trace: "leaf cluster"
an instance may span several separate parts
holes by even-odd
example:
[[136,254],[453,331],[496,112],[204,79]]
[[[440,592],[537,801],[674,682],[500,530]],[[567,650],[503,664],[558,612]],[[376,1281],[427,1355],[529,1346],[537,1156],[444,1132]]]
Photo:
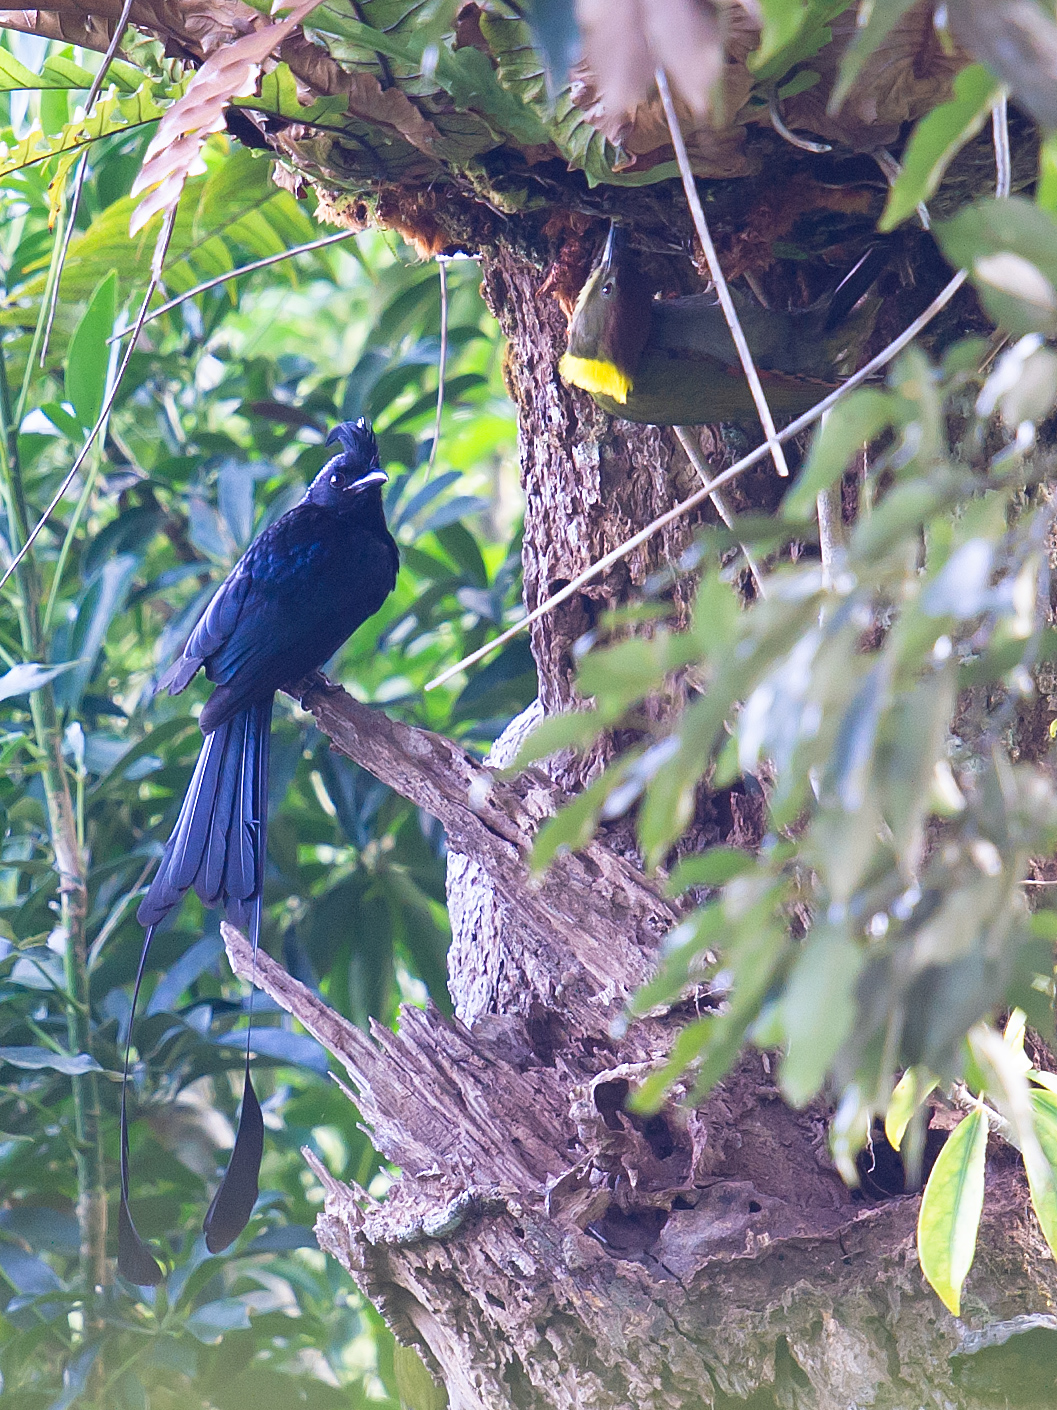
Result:
[[[156,1295],[111,1283],[96,1292],[80,1261],[81,1135],[70,1083],[89,1073],[99,1082],[98,1135],[115,1200],[118,1081],[141,933],[133,915],[146,878],[174,819],[201,741],[193,713],[209,689],[198,684],[177,700],[152,695],[154,683],[221,579],[260,528],[292,503],[329,454],[322,443],[335,420],[365,415],[374,420],[387,473],[386,509],[404,555],[400,583],[385,609],[329,667],[355,694],[482,747],[535,695],[535,671],[525,650],[507,651],[461,689],[421,696],[422,683],[504,624],[520,590],[519,516],[512,415],[502,387],[497,331],[481,300],[471,262],[449,268],[448,365],[440,441],[432,467],[441,312],[437,277],[398,242],[375,236],[308,254],[202,293],[150,323],[136,347],[102,438],[40,537],[32,558],[43,629],[36,660],[26,660],[13,581],[0,604],[0,995],[0,1375],[12,1408],[89,1404],[398,1404],[392,1337],[310,1232],[322,1196],[299,1152],[310,1145],[338,1176],[365,1184],[388,1179],[316,1042],[257,996],[252,1039],[269,1133],[260,1204],[248,1231],[226,1258],[209,1258],[197,1231],[230,1143],[250,1004],[225,963],[216,920],[191,901],[174,928],[155,940],[134,1039],[133,1199],[141,1225],[172,1269]],[[148,279],[153,239],[128,240],[129,192],[152,126],[116,118],[140,83],[171,102],[182,83],[166,71],[115,75],[114,130],[94,142],[43,370],[40,332],[63,233],[53,222],[78,120],[65,105],[91,77],[55,45],[27,103],[0,96],[9,154],[36,154],[2,176],[2,390],[10,463],[32,524],[50,499],[112,388],[120,339]],[[398,1001],[446,1003],[445,841],[438,826],[329,747],[307,716],[281,697],[274,732],[264,945],[354,1022],[394,1023]],[[271,183],[271,161],[214,137],[185,193],[156,303],[318,235],[311,209]],[[56,851],[33,703],[51,691],[61,767],[74,804],[87,881],[85,1050],[70,1049],[70,955],[56,907]],[[0,48],[0,73],[21,83],[34,54]],[[8,515],[0,520],[5,555],[16,534]]]

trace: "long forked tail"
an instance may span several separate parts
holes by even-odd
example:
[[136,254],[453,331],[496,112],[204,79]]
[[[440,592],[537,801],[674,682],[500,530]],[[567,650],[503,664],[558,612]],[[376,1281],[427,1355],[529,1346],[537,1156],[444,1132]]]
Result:
[[[250,931],[255,953],[259,938],[266,843],[268,765],[272,699],[255,703],[216,729],[205,738],[184,802],[153,881],[138,910],[138,918],[147,930],[137,974],[127,1036],[121,1100],[120,1159],[121,1184],[118,1269],[131,1283],[154,1286],[164,1280],[162,1269],[137,1231],[129,1209],[129,1157],[126,1096],[132,1032],[140,987],[154,931],[192,886],[207,906],[222,905],[231,922]],[[258,1193],[258,1175],[263,1147],[263,1118],[250,1076],[248,1033],[242,1109],[232,1157],[203,1224],[208,1249],[215,1254],[233,1242],[248,1221]]]
[[231,922],[244,929],[249,924],[263,875],[269,741],[272,699],[252,704],[206,736],[176,824],[163,853],[159,868],[138,909],[138,920],[145,926],[157,926],[193,887],[206,906],[222,905]]

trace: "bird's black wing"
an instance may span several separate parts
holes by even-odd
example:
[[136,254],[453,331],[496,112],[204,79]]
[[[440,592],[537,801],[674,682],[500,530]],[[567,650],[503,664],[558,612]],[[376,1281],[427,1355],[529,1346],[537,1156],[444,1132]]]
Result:
[[181,655],[168,669],[159,681],[159,689],[167,688],[171,695],[179,694],[186,687],[197,672],[230,638],[234,632],[252,583],[252,575],[246,554],[219,587],[192,631]]

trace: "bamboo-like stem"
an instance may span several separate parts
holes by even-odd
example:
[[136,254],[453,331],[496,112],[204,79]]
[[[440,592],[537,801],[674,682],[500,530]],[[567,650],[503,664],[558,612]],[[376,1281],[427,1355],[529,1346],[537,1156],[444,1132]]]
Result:
[[[30,706],[59,884],[60,920],[65,936],[63,981],[69,1052],[91,1054],[90,998],[86,940],[87,892],[84,858],[78,837],[77,820],[62,752],[62,729],[51,683],[30,693]],[[106,1280],[107,1199],[98,1076],[92,1071],[72,1076],[82,1275],[88,1287],[100,1287]],[[5,505],[12,550],[26,543],[29,525],[17,444],[17,422],[12,412],[5,362],[0,349],[0,491]],[[33,557],[25,555],[15,568],[16,606],[25,660],[44,662],[47,648],[41,625],[41,587]]]

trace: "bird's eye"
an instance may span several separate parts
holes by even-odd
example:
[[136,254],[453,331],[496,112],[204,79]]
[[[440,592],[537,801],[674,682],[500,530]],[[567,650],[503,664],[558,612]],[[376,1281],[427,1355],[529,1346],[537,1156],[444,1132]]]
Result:
[[612,281],[606,281],[601,287],[601,296],[606,297],[610,296],[613,290],[613,285]]
[[339,472],[333,472],[329,478],[329,483],[332,488],[339,490],[345,488],[346,483],[346,479],[345,475]]

